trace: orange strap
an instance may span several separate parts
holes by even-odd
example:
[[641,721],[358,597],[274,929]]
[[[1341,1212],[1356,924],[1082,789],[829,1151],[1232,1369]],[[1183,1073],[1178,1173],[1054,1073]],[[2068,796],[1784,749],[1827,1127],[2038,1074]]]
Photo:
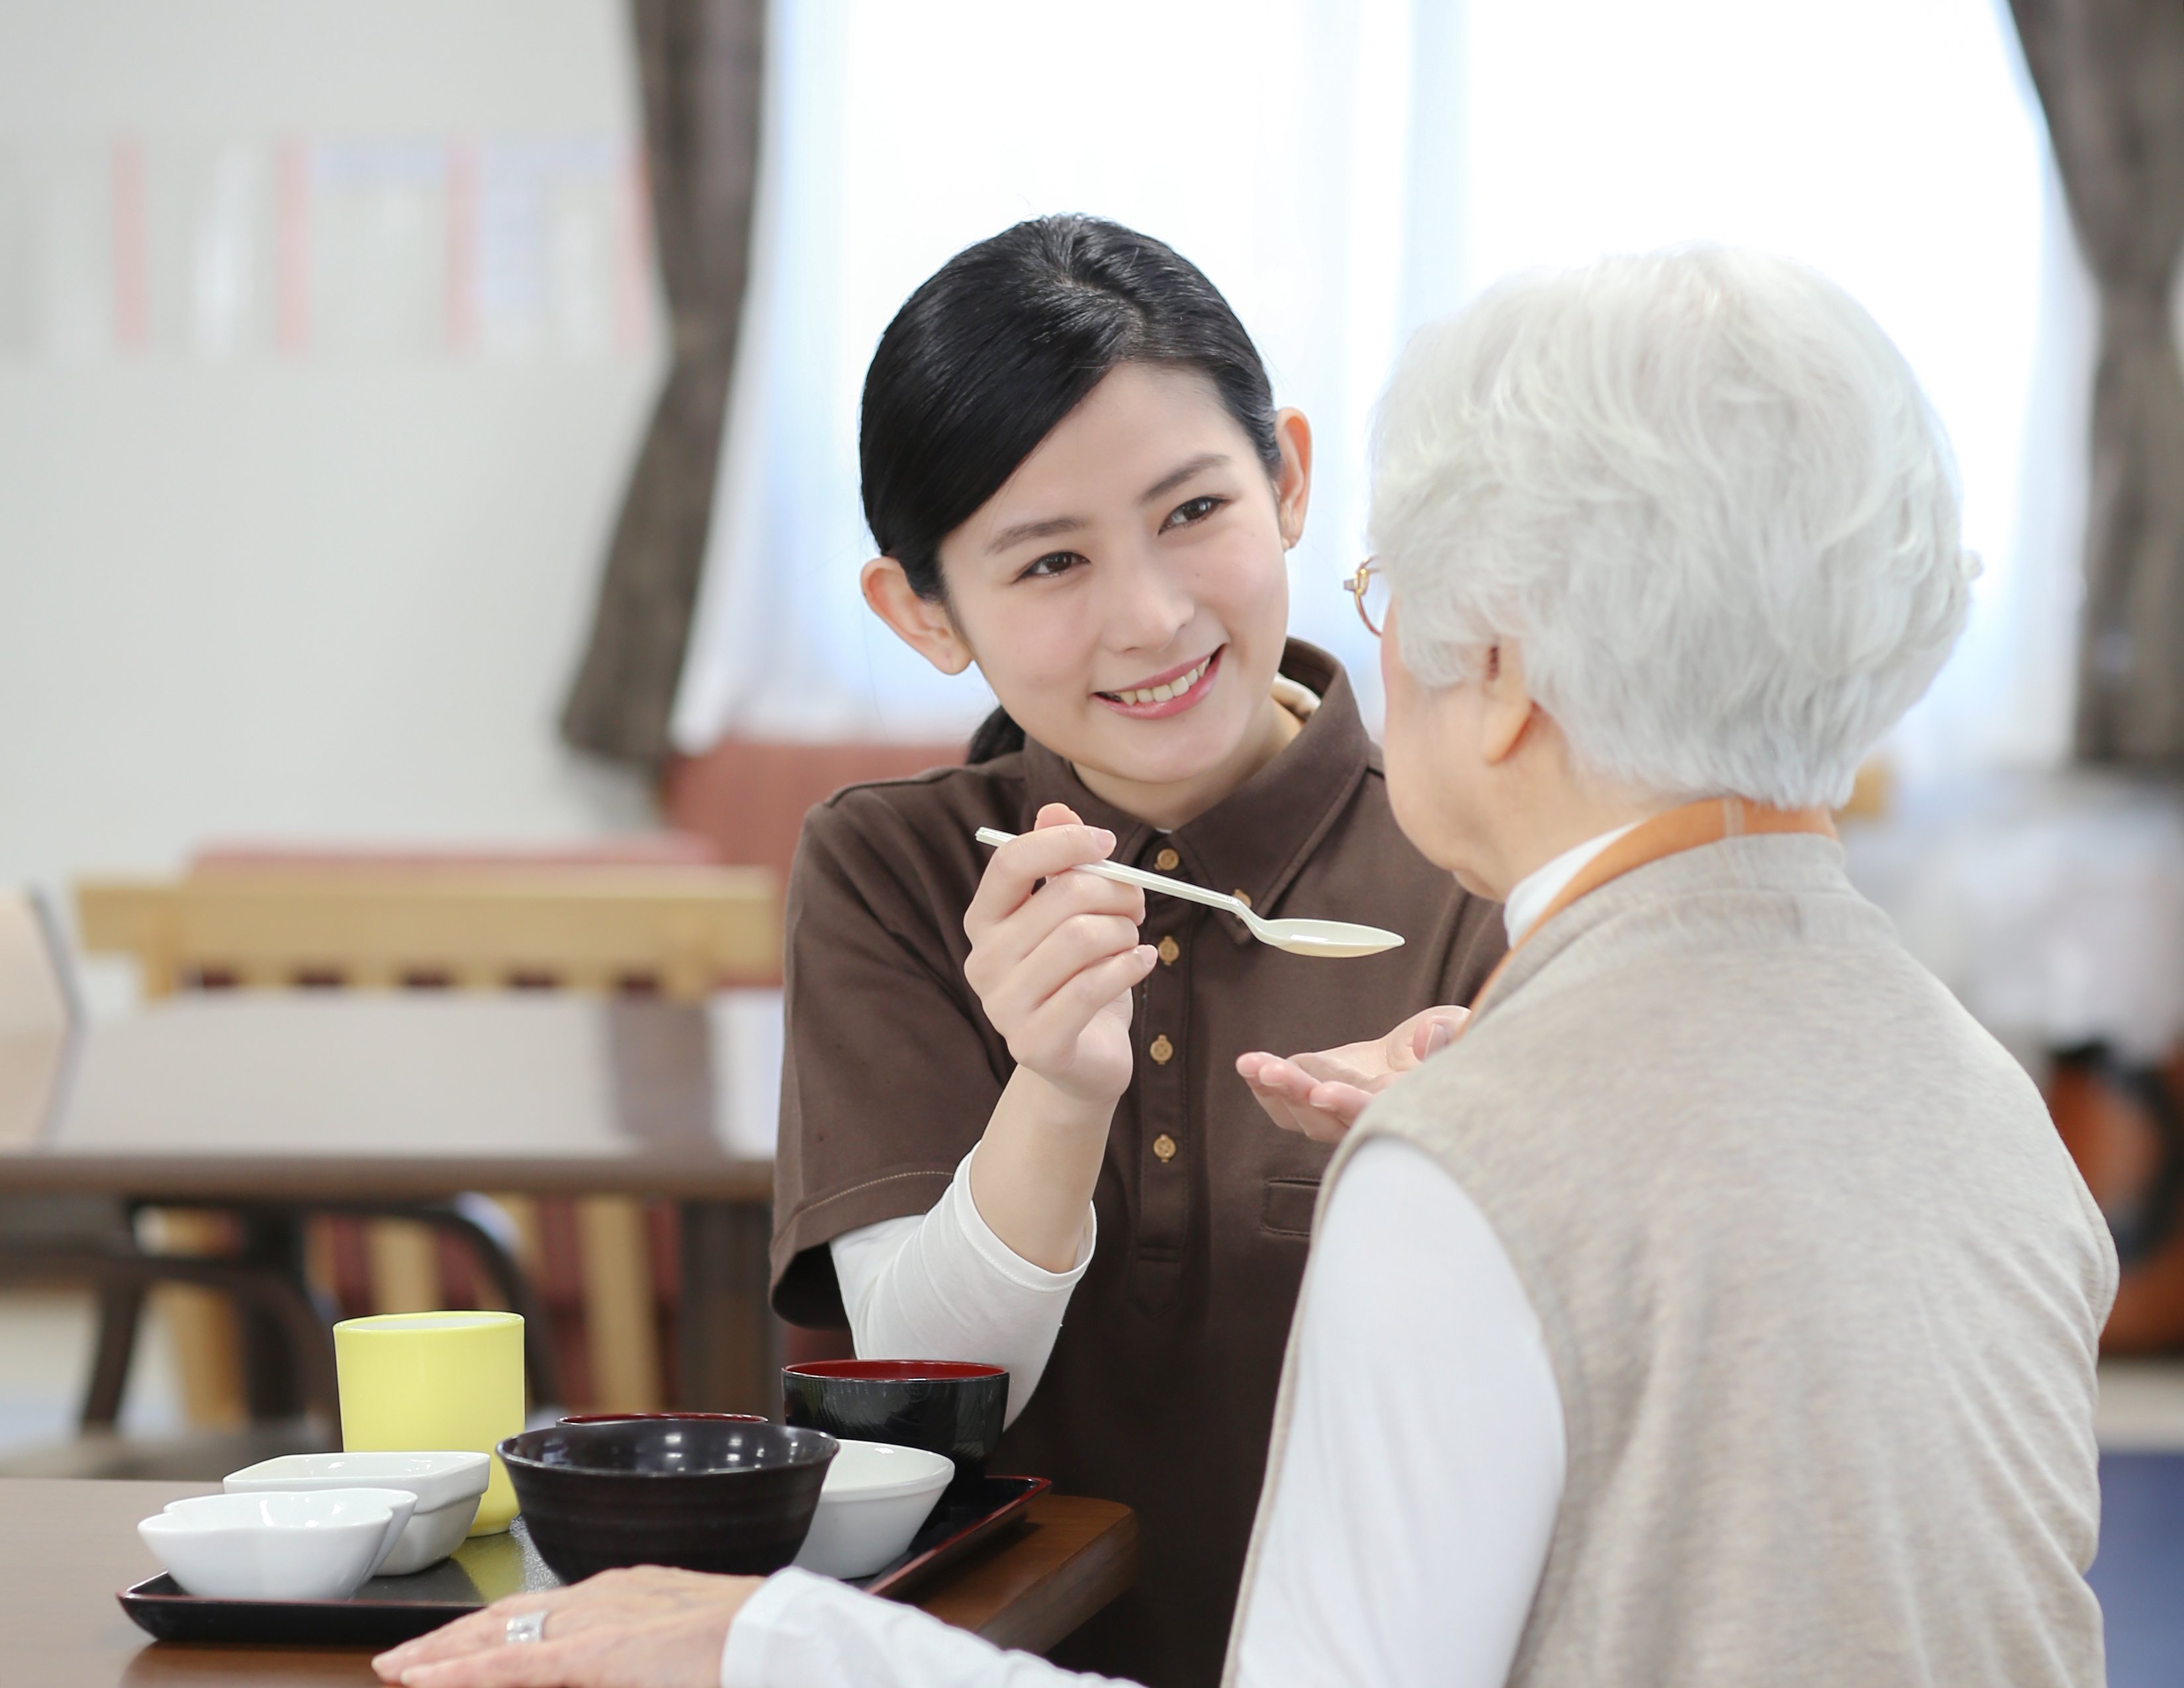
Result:
[[1836,837],[1829,811],[1820,809],[1784,810],[1734,797],[1700,800],[1649,817],[1598,854],[1562,889],[1516,945],[1511,948],[1474,996],[1474,1015],[1524,944],[1555,916],[1585,894],[1637,868],[1669,856],[1736,837],[1779,833],[1806,833]]

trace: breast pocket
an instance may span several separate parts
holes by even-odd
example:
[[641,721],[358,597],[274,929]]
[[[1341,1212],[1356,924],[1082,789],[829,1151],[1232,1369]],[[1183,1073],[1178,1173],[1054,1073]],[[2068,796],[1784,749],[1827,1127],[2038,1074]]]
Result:
[[1319,1180],[1277,1178],[1268,1181],[1264,1191],[1262,1223],[1263,1230],[1273,1234],[1308,1240],[1311,1234],[1312,1217],[1320,1189]]

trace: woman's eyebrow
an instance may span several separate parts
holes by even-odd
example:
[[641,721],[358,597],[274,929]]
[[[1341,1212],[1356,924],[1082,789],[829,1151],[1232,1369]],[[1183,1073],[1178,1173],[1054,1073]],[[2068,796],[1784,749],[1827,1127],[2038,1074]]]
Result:
[[[996,554],[1027,541],[1047,538],[1083,528],[1089,524],[1081,516],[1056,516],[1014,524],[994,534],[986,549],[988,554]],[[1150,504],[1206,470],[1227,465],[1230,460],[1225,453],[1210,452],[1198,454],[1178,466],[1141,494],[1140,504]]]
[[1026,541],[1049,538],[1082,528],[1087,525],[1084,518],[1075,516],[1058,516],[1018,523],[1001,530],[990,539],[987,549],[988,555],[996,554]]
[[1141,495],[1140,504],[1149,504],[1162,497],[1204,471],[1225,465],[1230,460],[1224,453],[1204,453],[1192,458],[1166,476]]

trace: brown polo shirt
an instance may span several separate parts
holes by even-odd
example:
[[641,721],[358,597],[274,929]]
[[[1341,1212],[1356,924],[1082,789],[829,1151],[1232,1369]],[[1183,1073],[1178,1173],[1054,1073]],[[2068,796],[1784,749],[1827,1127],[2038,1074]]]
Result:
[[1021,833],[1054,800],[1117,834],[1115,859],[1248,897],[1256,911],[1361,922],[1401,932],[1405,946],[1373,957],[1339,961],[1294,956],[1255,942],[1232,916],[1149,894],[1144,933],[1161,955],[1134,1004],[1137,1068],[1116,1111],[1095,1197],[1099,1240],[1035,1396],[1005,1439],[995,1468],[1050,1476],[1062,1490],[1126,1501],[1141,1520],[1143,1568],[1136,1587],[1056,1655],[1072,1664],[1170,1688],[1217,1681],[1259,1490],[1286,1336],[1301,1278],[1313,1201],[1329,1150],[1272,1125],[1234,1070],[1240,1053],[1312,1050],[1377,1036],[1427,1005],[1467,1001],[1505,948],[1498,905],[1469,897],[1402,838],[1346,677],[1326,654],[1292,640],[1283,670],[1323,699],[1290,744],[1235,794],[1167,835],[1094,797],[1064,760],[1037,744],[986,763],[846,789],[811,811],[788,897],[787,1031],[772,1262],[776,1308],[794,1323],[838,1327],[846,1322],[826,1243],[844,1231],[930,1209],[983,1131],[1014,1065],[965,980],[963,915],[991,853],[972,836],[982,824]]

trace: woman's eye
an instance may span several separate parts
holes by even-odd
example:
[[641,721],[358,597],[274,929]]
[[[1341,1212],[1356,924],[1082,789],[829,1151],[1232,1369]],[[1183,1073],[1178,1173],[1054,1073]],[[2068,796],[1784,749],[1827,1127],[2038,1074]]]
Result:
[[1217,496],[1206,495],[1187,501],[1171,512],[1163,523],[1164,529],[1177,528],[1202,521],[1224,504],[1228,500]]
[[1018,579],[1051,578],[1066,572],[1084,560],[1075,554],[1056,553],[1039,558],[1019,575]]

